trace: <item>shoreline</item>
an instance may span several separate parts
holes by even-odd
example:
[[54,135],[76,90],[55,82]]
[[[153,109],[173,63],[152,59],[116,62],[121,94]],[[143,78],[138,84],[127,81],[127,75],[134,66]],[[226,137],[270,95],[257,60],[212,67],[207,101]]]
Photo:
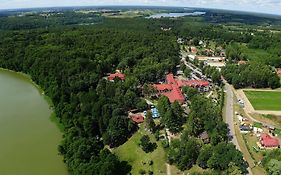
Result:
[[61,133],[63,133],[64,129],[64,127],[59,121],[54,110],[54,105],[50,97],[46,95],[44,90],[36,83],[33,81],[30,75],[22,72],[17,72],[9,69],[1,68],[0,67],[0,71],[13,73],[22,77],[30,82],[38,91],[40,95],[41,96],[42,96],[49,106],[51,113],[49,117],[50,121],[54,123],[58,128]]

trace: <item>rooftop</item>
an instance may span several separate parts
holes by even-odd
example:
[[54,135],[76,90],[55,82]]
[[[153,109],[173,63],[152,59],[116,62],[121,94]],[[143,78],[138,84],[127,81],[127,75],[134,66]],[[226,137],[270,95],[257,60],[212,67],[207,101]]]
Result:
[[127,75],[120,73],[113,73],[115,74],[111,74],[108,76],[108,80],[113,80],[117,77],[119,77],[121,80],[125,80],[125,76]]
[[153,85],[161,94],[169,98],[169,101],[172,103],[176,101],[177,101],[180,103],[184,103],[185,99],[185,97],[182,93],[180,88],[184,86],[195,87],[205,87],[209,85],[209,83],[208,81],[198,80],[177,80],[175,79],[173,74],[171,73],[166,76],[166,84],[157,84]]
[[264,133],[262,134],[261,135],[261,144],[265,147],[276,147],[280,146],[278,139],[274,138],[273,138],[269,135],[265,133]]
[[129,118],[133,119],[131,120],[138,124],[141,123],[145,122],[144,121],[144,117],[141,115],[133,115]]
[[165,92],[161,94],[169,98],[169,101],[172,103],[176,101],[178,101],[180,103],[184,103],[185,99],[185,98],[181,91],[177,86],[178,85],[173,85],[173,90],[169,92]]

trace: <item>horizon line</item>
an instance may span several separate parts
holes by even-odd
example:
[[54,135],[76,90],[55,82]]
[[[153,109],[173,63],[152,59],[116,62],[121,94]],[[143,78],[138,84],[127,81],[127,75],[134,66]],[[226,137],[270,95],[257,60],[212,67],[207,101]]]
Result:
[[64,6],[45,6],[31,7],[13,8],[0,8],[0,12],[7,11],[14,11],[27,10],[38,9],[42,9],[61,8],[73,8],[77,7],[78,8],[103,7],[143,7],[162,8],[192,8],[197,9],[214,10],[218,10],[234,12],[240,12],[249,13],[260,14],[277,16],[281,16],[281,14],[272,13],[264,12],[252,11],[238,10],[223,8],[214,8],[204,7],[186,6],[177,6],[153,5],[137,5],[139,4],[131,5],[118,5],[114,4],[116,5],[78,5],[72,6],[68,5]]

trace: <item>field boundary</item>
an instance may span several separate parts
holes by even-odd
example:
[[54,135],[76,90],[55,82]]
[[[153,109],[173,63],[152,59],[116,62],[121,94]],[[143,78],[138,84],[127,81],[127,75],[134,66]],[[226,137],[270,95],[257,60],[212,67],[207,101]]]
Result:
[[281,116],[281,111],[262,110],[255,110],[253,106],[246,95],[244,91],[262,91],[269,92],[267,91],[274,92],[281,92],[281,89],[276,90],[264,89],[239,89],[234,91],[236,96],[238,97],[236,98],[242,99],[244,101],[245,111],[247,111],[247,113],[254,113],[267,115],[268,114],[274,115]]

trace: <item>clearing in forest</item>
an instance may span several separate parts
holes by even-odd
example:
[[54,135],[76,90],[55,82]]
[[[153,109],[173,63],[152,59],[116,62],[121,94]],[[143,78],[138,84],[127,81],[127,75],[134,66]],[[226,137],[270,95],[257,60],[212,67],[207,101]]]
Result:
[[[144,125],[143,123],[140,127],[139,131],[132,136],[127,142],[114,150],[114,153],[123,161],[128,161],[131,166],[132,164],[132,169],[131,174],[134,175],[138,175],[143,170],[148,174],[149,171],[152,171],[154,175],[165,175],[166,173],[166,157],[165,152],[161,144],[161,141],[156,141],[153,135],[144,129]],[[150,137],[151,141],[157,143],[157,149],[156,149],[151,153],[146,153],[139,147],[140,139],[143,135],[147,135]],[[153,161],[153,164],[149,164],[150,161]]]

